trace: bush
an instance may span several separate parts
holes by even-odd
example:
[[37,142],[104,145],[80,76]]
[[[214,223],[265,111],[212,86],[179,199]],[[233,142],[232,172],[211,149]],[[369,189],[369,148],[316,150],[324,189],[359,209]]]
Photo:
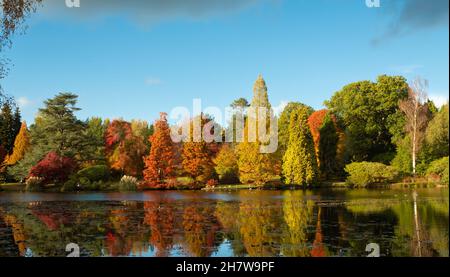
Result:
[[430,164],[426,171],[427,177],[433,177],[433,175],[438,176],[439,176],[441,182],[444,183],[449,183],[449,157],[444,157],[442,158],[434,161],[430,163]]
[[86,191],[103,190],[107,188],[105,181],[109,180],[110,176],[110,172],[109,168],[105,165],[96,165],[85,168],[70,176],[69,180],[65,182],[61,190],[63,192],[81,190]]
[[43,183],[49,183],[53,182],[58,183],[64,183],[76,167],[76,163],[73,159],[59,156],[56,152],[49,152],[39,163],[31,168],[29,175],[29,177],[39,177],[43,178]]
[[125,176],[122,177],[119,184],[119,190],[122,191],[135,191],[137,190],[138,182],[137,178],[130,176],[125,175]]
[[219,182],[218,181],[214,179],[211,179],[207,181],[206,186],[207,189],[213,189],[217,186]]
[[25,190],[29,192],[35,192],[40,191],[44,188],[43,187],[44,178],[40,177],[29,177],[26,181],[26,183]]
[[364,187],[369,186],[375,184],[384,184],[389,183],[395,181],[399,177],[399,173],[394,167],[385,165],[380,163],[370,162],[355,162],[346,166],[345,170],[349,175],[346,180],[347,184],[359,187]]
[[87,167],[79,171],[78,171],[77,175],[81,178],[85,178],[89,180],[90,182],[107,181],[110,177],[110,171],[107,165],[96,165],[94,166]]

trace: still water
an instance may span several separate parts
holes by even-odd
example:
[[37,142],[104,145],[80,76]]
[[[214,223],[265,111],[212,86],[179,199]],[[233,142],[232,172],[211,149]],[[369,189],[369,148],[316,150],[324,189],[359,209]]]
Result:
[[366,246],[371,243],[377,243],[381,256],[449,256],[449,189],[393,190],[326,190],[254,191],[212,192],[194,191],[123,193],[79,193],[73,194],[29,193],[0,193],[0,256],[67,256],[66,245],[74,242],[80,247],[80,256],[286,256],[309,257],[332,256],[367,256]]

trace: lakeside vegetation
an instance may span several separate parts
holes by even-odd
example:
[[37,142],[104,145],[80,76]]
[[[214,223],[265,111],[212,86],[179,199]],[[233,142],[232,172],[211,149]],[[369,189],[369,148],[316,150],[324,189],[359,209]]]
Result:
[[[327,109],[317,111],[305,104],[298,102],[290,102],[277,117],[279,144],[278,150],[273,153],[259,153],[260,142],[249,142],[247,137],[240,143],[193,141],[174,143],[170,136],[170,127],[164,112],[153,125],[142,120],[104,119],[96,117],[83,121],[77,118],[77,94],[61,93],[46,101],[30,127],[21,121],[20,111],[12,98],[1,95],[0,130],[0,169],[1,183],[21,183],[26,191],[130,191],[152,189],[209,189],[228,187],[232,184],[237,188],[259,188],[326,187],[330,184],[348,187],[368,187],[395,183],[412,184],[419,183],[448,184],[448,103],[439,109],[424,95],[425,89],[420,79],[409,86],[404,77],[383,75],[378,77],[377,82],[363,81],[346,85],[325,102]],[[253,87],[253,97],[250,103],[243,97],[231,103],[236,116],[245,116],[247,129],[249,119],[245,111],[247,107],[263,107],[271,109],[267,87],[263,77],[259,76]],[[201,125],[219,126],[210,115],[201,114]],[[4,190],[9,185],[1,185]]]

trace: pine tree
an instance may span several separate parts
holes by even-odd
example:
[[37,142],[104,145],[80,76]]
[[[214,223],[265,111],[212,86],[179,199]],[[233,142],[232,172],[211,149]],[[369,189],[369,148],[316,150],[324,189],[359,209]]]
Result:
[[167,120],[167,113],[160,113],[160,119],[155,122],[155,129],[154,134],[149,137],[149,140],[151,144],[150,154],[145,159],[145,168],[143,173],[144,179],[149,186],[161,183],[166,179],[171,178],[175,176],[176,162],[176,157],[175,148],[170,135],[170,129]]
[[20,127],[20,113],[17,108],[14,114],[10,102],[4,102],[0,112],[0,143],[4,148],[8,155],[11,153],[14,145],[14,141],[19,131]]
[[14,144],[14,147],[11,155],[7,156],[5,160],[5,164],[8,166],[14,165],[15,164],[23,158],[30,147],[30,138],[28,130],[25,122],[24,121],[21,125],[20,131],[16,137]]
[[289,130],[290,136],[287,150],[283,158],[283,172],[286,184],[305,185],[310,185],[317,181],[318,173],[317,163],[315,155],[313,139],[308,124],[308,111],[304,108],[300,108],[292,112]]

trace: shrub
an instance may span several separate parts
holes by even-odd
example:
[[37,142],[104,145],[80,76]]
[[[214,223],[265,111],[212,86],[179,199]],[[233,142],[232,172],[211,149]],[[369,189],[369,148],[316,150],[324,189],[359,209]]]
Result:
[[218,181],[214,179],[211,179],[207,181],[206,186],[207,189],[212,189],[216,187],[214,186],[217,186],[219,182]]
[[49,183],[53,182],[57,183],[61,183],[65,182],[76,167],[76,163],[73,159],[59,156],[56,152],[49,152],[38,164],[31,168],[29,173],[29,177],[39,177],[43,178],[43,183]]
[[443,183],[449,183],[449,157],[444,157],[442,158],[434,161],[430,163],[430,164],[426,171],[427,177],[431,177],[434,175],[436,175],[440,177],[440,181]]
[[26,185],[25,190],[29,192],[33,192],[40,191],[44,188],[42,186],[44,179],[45,178],[39,177],[29,177],[26,181]]
[[359,187],[364,187],[375,184],[380,184],[392,182],[396,180],[399,176],[398,171],[394,167],[385,165],[380,163],[370,162],[355,162],[346,166],[345,170],[349,175],[346,180],[347,184]]
[[79,171],[78,171],[77,175],[81,178],[87,178],[90,182],[104,181],[108,180],[110,176],[110,171],[107,165],[95,165],[93,166],[87,167]]
[[125,175],[125,176],[122,177],[119,184],[119,190],[122,191],[135,191],[137,190],[138,182],[137,178],[130,176]]

